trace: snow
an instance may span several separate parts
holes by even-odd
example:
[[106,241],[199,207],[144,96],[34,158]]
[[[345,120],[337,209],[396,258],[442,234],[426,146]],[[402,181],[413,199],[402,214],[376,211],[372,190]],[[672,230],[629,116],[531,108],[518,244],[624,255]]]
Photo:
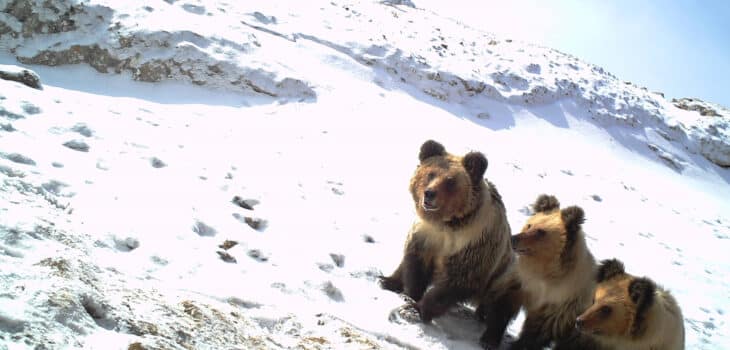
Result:
[[[597,259],[618,257],[632,274],[649,276],[675,293],[684,313],[688,349],[725,349],[730,343],[729,303],[730,239],[730,171],[712,162],[728,153],[727,117],[711,119],[677,108],[661,97],[622,82],[600,68],[546,48],[505,40],[410,6],[376,2],[279,2],[263,4],[234,4],[212,1],[120,2],[88,1],[88,24],[98,15],[139,40],[118,53],[143,60],[174,57],[189,65],[219,63],[225,72],[196,85],[191,78],[174,77],[151,83],[134,81],[135,73],[103,74],[85,65],[44,66],[24,65],[40,75],[44,91],[0,79],[0,341],[0,349],[48,348],[133,349],[138,348],[394,348],[475,349],[483,326],[454,312],[428,326],[391,320],[390,312],[404,303],[399,296],[379,289],[375,277],[396,268],[405,236],[414,215],[407,184],[417,162],[418,147],[426,138],[440,141],[453,153],[481,150],[490,159],[486,177],[496,184],[505,201],[511,226],[516,231],[527,218],[525,209],[541,193],[555,194],[564,205],[578,204],[586,210],[588,245]],[[90,25],[74,32],[40,35],[17,43],[16,56],[29,57],[60,40],[58,49],[87,41],[115,51],[115,34]],[[224,80],[237,69],[245,69],[276,96],[229,86]],[[18,64],[9,51],[0,58],[1,64]],[[172,48],[149,43],[174,40]],[[509,329],[513,336],[519,331],[520,318]],[[287,86],[284,76],[298,81]],[[248,225],[261,219],[258,229]],[[253,209],[240,207],[242,199]]]

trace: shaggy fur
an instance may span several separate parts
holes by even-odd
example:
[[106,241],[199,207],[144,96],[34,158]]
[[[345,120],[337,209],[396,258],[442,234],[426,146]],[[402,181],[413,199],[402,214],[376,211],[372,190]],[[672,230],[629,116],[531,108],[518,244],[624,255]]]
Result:
[[457,303],[471,302],[477,306],[477,316],[487,324],[487,329],[480,340],[486,348],[498,346],[510,321],[516,316],[520,306],[519,284],[514,271],[514,256],[510,244],[510,229],[502,200],[494,185],[483,179],[488,162],[482,153],[472,152],[461,157],[448,154],[442,145],[434,141],[427,141],[422,145],[419,155],[420,163],[411,180],[409,187],[418,217],[407,238],[402,261],[394,273],[387,277],[381,277],[381,286],[386,289],[407,295],[416,301],[416,307],[423,321],[428,322],[444,313]]
[[600,343],[610,348],[631,350],[658,349],[676,350],[684,348],[684,329],[682,313],[674,297],[667,291],[646,277],[636,277],[626,273],[623,264],[615,259],[602,261],[597,277],[598,285],[595,292],[593,305],[578,317],[576,321],[578,327],[583,332],[591,335]]
[[533,206],[535,214],[530,217],[520,233],[512,237],[513,247],[518,254],[517,270],[523,289],[526,318],[518,340],[509,348],[514,349],[541,349],[554,341],[555,349],[594,349],[598,347],[590,337],[575,331],[575,318],[590,305],[595,285],[596,263],[587,247],[581,225],[585,219],[583,209],[573,206],[560,210],[559,201],[554,196],[540,195]]

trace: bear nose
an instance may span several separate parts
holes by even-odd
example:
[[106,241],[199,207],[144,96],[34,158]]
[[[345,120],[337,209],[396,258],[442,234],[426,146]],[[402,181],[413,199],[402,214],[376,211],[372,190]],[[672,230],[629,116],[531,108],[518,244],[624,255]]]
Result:
[[435,199],[436,195],[437,194],[435,190],[429,189],[428,189],[424,191],[424,199],[427,201],[431,201]]
[[580,330],[581,329],[582,329],[584,325],[584,320],[580,317],[576,319],[575,324],[576,329]]

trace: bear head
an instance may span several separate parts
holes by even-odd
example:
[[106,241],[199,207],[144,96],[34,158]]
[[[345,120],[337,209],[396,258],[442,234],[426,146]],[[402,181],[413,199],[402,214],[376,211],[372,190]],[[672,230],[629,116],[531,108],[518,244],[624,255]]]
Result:
[[631,339],[637,338],[645,328],[645,319],[648,311],[654,300],[654,295],[656,288],[655,283],[649,279],[644,277],[639,278],[625,273],[623,264],[619,260],[611,259],[602,261],[599,266],[596,280],[598,284],[595,290],[593,304],[576,319],[576,327],[583,332],[600,337]]
[[417,213],[423,220],[442,223],[447,223],[464,218],[475,212],[479,205],[481,198],[482,185],[484,181],[483,177],[488,165],[487,158],[480,152],[471,152],[461,157],[448,154],[442,144],[432,140],[427,140],[421,147],[419,154],[419,164],[410,182],[409,188],[413,198]]
[[557,263],[568,263],[575,254],[575,242],[582,229],[582,224],[585,220],[584,212],[580,207],[572,206],[560,210],[560,204],[556,197],[544,194],[539,196],[533,206],[534,213],[525,224],[520,233],[512,236],[512,248],[523,259],[527,259],[539,265],[546,266],[553,266]]

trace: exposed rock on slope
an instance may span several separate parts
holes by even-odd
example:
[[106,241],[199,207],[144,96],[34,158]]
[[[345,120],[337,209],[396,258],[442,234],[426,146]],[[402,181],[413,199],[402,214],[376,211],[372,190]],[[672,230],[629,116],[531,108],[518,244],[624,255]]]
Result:
[[0,79],[15,81],[36,89],[42,89],[42,87],[39,76],[34,72],[30,70],[15,66],[5,65],[0,65]]
[[[0,1],[0,38],[21,63],[53,66],[84,63],[103,73],[114,73],[130,72],[135,80],[150,82],[169,80],[187,81],[196,84],[275,97],[306,99],[315,97],[314,90],[285,67],[262,60],[255,54],[260,45],[252,30],[238,32],[231,39],[216,37],[205,37],[195,32],[173,28],[151,28],[127,13],[120,13],[102,3],[75,0],[67,1],[14,0],[10,1]],[[155,17],[153,7],[147,7],[151,17]],[[163,13],[154,18],[143,18],[158,21]]]

